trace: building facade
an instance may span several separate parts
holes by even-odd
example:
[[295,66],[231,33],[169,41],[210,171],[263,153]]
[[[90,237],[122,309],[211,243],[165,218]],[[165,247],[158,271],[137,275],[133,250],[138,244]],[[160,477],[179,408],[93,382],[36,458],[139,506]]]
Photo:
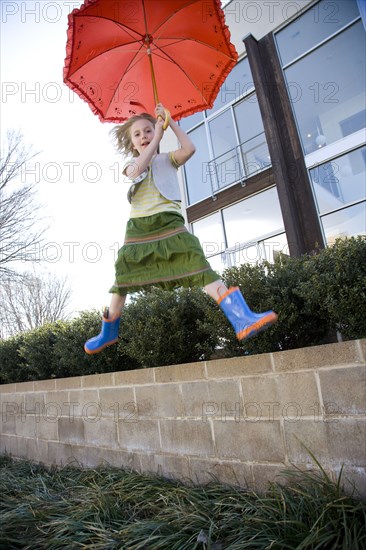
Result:
[[196,145],[196,153],[184,167],[181,174],[187,221],[193,233],[197,235],[213,268],[219,271],[231,266],[265,259],[272,261],[277,252],[298,255],[331,245],[337,238],[366,233],[366,129],[365,60],[366,44],[364,0],[329,0],[311,1],[263,0],[259,1],[231,0],[224,7],[226,21],[239,54],[239,61],[221,88],[212,109],[183,119],[180,123]]

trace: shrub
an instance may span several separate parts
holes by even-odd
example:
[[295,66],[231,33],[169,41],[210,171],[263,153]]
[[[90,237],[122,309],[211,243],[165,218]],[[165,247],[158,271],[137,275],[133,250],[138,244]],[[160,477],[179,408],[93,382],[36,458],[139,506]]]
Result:
[[4,340],[0,340],[0,384],[5,384],[15,382],[20,382],[26,380],[24,377],[24,363],[19,354],[19,349],[23,340],[23,335],[18,335]]
[[84,350],[85,341],[91,337],[96,335],[100,332],[101,326],[101,316],[99,312],[95,311],[81,313],[78,318],[64,324],[58,334],[57,340],[55,344],[54,353],[58,368],[58,376],[73,376],[132,369],[139,366],[135,360],[127,355],[122,347],[112,346],[107,348],[101,353],[93,355],[87,355]]
[[235,285],[240,287],[250,307],[255,311],[275,310],[279,316],[278,322],[270,329],[254,338],[239,344],[235,342],[232,332],[228,332],[228,322],[222,316],[218,330],[224,343],[224,354],[231,355],[238,353],[262,353],[308,346],[321,343],[331,330],[341,332],[344,339],[366,337],[366,320],[364,314],[366,307],[366,240],[363,236],[344,240],[338,239],[335,244],[316,255],[305,255],[298,257],[278,256],[272,265],[266,261],[259,265],[244,265],[226,270],[222,276],[228,286]]
[[114,371],[208,360],[219,347],[220,354],[227,357],[236,355],[262,353],[320,344],[332,330],[341,332],[344,338],[366,338],[366,238],[358,237],[339,241],[316,255],[306,255],[294,258],[279,255],[273,264],[266,262],[254,266],[246,264],[226,270],[222,276],[227,285],[240,287],[250,307],[255,311],[275,310],[279,316],[279,322],[263,333],[244,342],[238,342],[230,324],[216,303],[200,289],[181,289],[174,292],[168,292],[155,288],[148,292],[138,295],[124,308],[118,345],[105,349],[102,353],[91,356],[85,354],[83,347],[86,340],[99,333],[101,324],[99,312],[84,312],[72,321],[49,324],[16,337],[0,341],[0,383],[4,383]]
[[216,346],[218,340],[204,321],[210,309],[216,307],[212,299],[207,296],[201,289],[180,289],[174,292],[169,292],[154,288],[149,292],[138,296],[125,308],[122,318],[122,329],[119,349],[123,349],[132,358],[139,362],[143,367],[152,367],[197,361],[203,358],[209,358]]
[[366,237],[360,237],[344,240],[339,238],[334,245],[326,249],[320,254],[311,258],[314,266],[311,279],[303,280],[300,291],[314,308],[318,307],[327,317],[331,328],[340,332],[345,339],[366,337],[366,319],[365,315],[366,305]]

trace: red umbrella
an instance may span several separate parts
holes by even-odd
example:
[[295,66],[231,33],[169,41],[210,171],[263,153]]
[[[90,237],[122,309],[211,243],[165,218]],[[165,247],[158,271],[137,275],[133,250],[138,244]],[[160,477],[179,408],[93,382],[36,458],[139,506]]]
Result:
[[176,120],[202,110],[211,108],[220,88],[226,77],[236,63],[238,55],[230,40],[230,35],[219,0],[85,0],[84,4],[69,15],[68,35],[64,73],[64,82],[89,104],[94,113],[103,121],[119,123],[138,113],[145,112],[153,113],[157,103],[161,102],[170,109],[172,117]]

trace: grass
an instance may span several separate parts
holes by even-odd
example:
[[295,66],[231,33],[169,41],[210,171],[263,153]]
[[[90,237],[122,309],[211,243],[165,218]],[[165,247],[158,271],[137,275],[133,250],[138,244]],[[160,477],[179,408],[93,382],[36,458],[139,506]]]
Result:
[[309,472],[292,471],[285,474],[285,484],[271,484],[265,495],[214,483],[203,486],[187,486],[178,482],[115,468],[82,469],[72,466],[49,468],[29,462],[15,461],[3,455],[0,459],[0,548],[7,550],[16,549],[53,550],[61,549],[189,550],[265,550],[306,549],[333,550],[366,550],[366,504],[353,496],[346,495],[342,490],[341,475],[335,484],[322,468]]

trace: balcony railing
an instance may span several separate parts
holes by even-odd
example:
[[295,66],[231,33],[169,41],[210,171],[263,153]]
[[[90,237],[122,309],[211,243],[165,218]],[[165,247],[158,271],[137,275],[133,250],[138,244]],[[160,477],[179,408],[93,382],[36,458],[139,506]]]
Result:
[[263,132],[219,156],[208,163],[208,173],[210,180],[213,200],[217,192],[229,186],[239,182],[244,186],[248,178],[271,166],[271,161],[264,133]]

